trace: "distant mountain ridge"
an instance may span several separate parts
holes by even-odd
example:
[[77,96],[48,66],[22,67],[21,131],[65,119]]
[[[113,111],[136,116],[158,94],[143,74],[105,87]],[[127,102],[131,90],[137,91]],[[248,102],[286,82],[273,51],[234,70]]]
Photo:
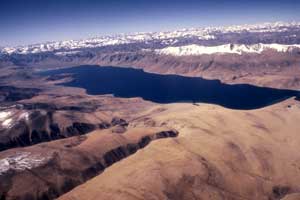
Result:
[[250,25],[243,25],[219,27],[193,28],[162,32],[139,33],[131,34],[123,34],[112,36],[105,36],[92,38],[84,40],[70,40],[55,42],[50,42],[32,45],[15,47],[4,47],[0,50],[0,54],[4,55],[19,54],[30,54],[50,52],[58,52],[71,51],[83,49],[101,48],[111,46],[117,46],[121,45],[126,46],[134,45],[137,49],[158,49],[170,46],[178,46],[194,44],[209,46],[220,45],[229,43],[240,44],[252,44],[263,43],[268,44],[272,43],[285,44],[300,44],[300,22],[294,22],[286,23],[282,22],[277,22],[273,23],[266,23]]

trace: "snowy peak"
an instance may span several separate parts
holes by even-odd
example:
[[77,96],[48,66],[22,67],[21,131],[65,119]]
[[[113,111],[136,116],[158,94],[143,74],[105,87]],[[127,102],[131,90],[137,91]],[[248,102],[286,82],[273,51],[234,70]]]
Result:
[[175,47],[167,47],[162,49],[158,49],[154,51],[158,54],[161,54],[179,56],[204,55],[202,54],[238,54],[240,55],[244,53],[255,53],[259,54],[266,50],[273,50],[279,52],[287,52],[292,50],[296,48],[300,48],[300,45],[293,45],[271,44],[263,44],[259,43],[261,44],[248,45],[240,44],[228,44],[216,46],[203,46],[192,44],[194,45],[190,45]]
[[[53,53],[95,48],[110,46],[122,45],[139,44],[141,48],[145,48],[145,47],[154,49],[158,48],[162,48],[170,46],[174,46],[196,44],[206,44],[210,42],[220,44],[235,43],[237,39],[241,43],[245,43],[249,44],[249,34],[253,34],[254,38],[262,38],[261,41],[250,41],[251,44],[264,43],[267,41],[270,43],[280,43],[284,44],[299,43],[300,39],[299,35],[300,31],[300,23],[295,22],[289,23],[278,22],[274,23],[267,23],[251,25],[228,26],[224,27],[216,27],[196,28],[184,29],[173,31],[143,33],[127,34],[121,34],[113,36],[105,36],[92,38],[84,40],[71,40],[56,42],[50,42],[42,44],[31,45],[18,47],[6,47],[0,48],[0,55],[23,54],[32,54],[48,52],[53,52]],[[270,42],[270,36],[274,39]]]

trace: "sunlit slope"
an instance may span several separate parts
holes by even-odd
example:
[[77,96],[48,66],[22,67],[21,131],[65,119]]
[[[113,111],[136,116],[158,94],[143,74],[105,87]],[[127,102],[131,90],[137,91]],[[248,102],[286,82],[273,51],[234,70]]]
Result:
[[146,127],[150,126],[165,126],[176,128],[180,134],[177,138],[173,138],[156,141],[134,155],[115,164],[109,168],[102,174],[94,178],[64,195],[60,199],[76,200],[81,199],[89,200],[104,199],[176,199],[180,200],[203,199],[267,199],[294,199],[300,190],[300,137],[299,133],[300,127],[300,102],[290,99],[284,102],[258,110],[244,111],[231,110],[212,105],[172,104],[156,107],[144,113],[132,126]]

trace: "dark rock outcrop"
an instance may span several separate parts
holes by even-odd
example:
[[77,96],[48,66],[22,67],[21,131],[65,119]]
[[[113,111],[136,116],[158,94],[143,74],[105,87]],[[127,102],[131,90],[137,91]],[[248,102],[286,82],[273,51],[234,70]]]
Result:
[[120,146],[104,154],[103,158],[104,160],[105,166],[107,167],[120,160],[136,152],[136,151],[145,147],[153,140],[158,139],[173,137],[177,137],[178,136],[178,132],[173,130],[168,130],[170,131],[165,131],[159,132],[152,136],[145,136],[140,139],[137,143],[131,143],[124,146]]
[[29,99],[36,95],[41,91],[40,89],[32,88],[19,88],[11,86],[0,86],[0,102],[13,102],[25,99]]
[[114,117],[111,122],[111,125],[114,126],[118,125],[126,127],[127,125],[128,127],[128,122],[125,122],[127,121],[123,119],[118,117]]
[[48,103],[39,103],[35,102],[37,103],[23,103],[22,105],[24,109],[29,110],[35,110],[40,109],[50,111],[62,110],[69,111],[74,111],[87,112],[91,112],[95,110],[96,110],[96,106],[89,106],[91,105],[83,106],[72,106],[74,105],[68,106],[59,106],[54,104]]
[[282,198],[290,192],[291,188],[287,186],[282,186],[276,185],[278,186],[274,186],[272,190],[273,194],[273,198],[276,199],[280,199]]

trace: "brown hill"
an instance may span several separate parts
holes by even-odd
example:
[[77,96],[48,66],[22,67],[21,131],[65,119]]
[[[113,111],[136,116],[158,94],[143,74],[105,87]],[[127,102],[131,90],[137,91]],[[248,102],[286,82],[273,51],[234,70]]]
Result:
[[102,172],[105,168],[145,147],[153,140],[170,137],[176,137],[178,132],[171,130],[166,130],[159,128],[149,128],[145,129],[137,128],[133,128],[123,133],[117,132],[113,129],[95,131],[83,136],[79,136],[41,144],[25,148],[17,148],[1,152],[0,155],[0,199],[10,200],[17,199],[21,200],[48,199],[53,199],[66,192],[78,185]]
[[108,199],[112,200],[161,199],[189,200],[194,199],[209,199],[213,200],[220,199],[257,199],[261,200],[290,199],[297,199],[300,188],[300,158],[299,153],[300,139],[299,135],[300,105],[298,101],[290,99],[285,102],[258,110],[244,111],[229,110],[218,106],[203,104],[173,104],[156,107],[146,112],[131,125],[136,127],[159,126],[176,128],[180,133],[178,137],[173,139],[167,139],[153,142],[149,146],[130,157],[115,164],[109,168],[103,173],[59,198],[63,200],[85,200]]

